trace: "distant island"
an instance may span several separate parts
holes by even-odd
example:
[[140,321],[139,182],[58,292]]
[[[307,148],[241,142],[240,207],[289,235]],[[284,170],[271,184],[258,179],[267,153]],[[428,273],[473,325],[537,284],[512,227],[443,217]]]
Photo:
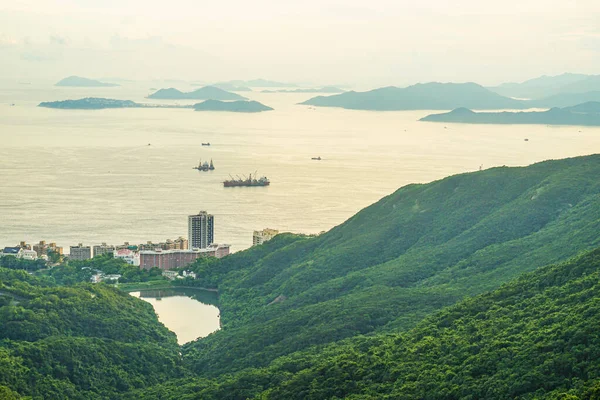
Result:
[[590,91],[578,93],[562,93],[536,100],[531,101],[532,107],[538,108],[567,107],[587,102],[600,102],[600,90],[596,91]]
[[336,95],[328,96],[317,96],[299,104],[326,107],[338,107],[347,109],[389,111],[398,110],[447,110],[462,107],[481,109],[522,109],[531,107],[525,102],[505,97],[491,91],[475,83],[435,83],[418,84],[404,88],[400,88],[391,86],[364,92],[351,91]]
[[593,91],[600,91],[600,75],[593,75],[567,73],[555,76],[543,76],[525,81],[521,83],[505,83],[495,87],[489,87],[489,89],[504,96],[525,99],[533,99],[537,100],[561,94],[578,93],[583,93]]
[[475,112],[466,108],[459,108],[447,113],[429,115],[421,119],[421,121],[438,122],[466,123],[471,124],[529,124],[562,125],[600,126],[600,102],[589,102],[572,107],[560,108],[553,108],[546,111],[524,112]]
[[247,92],[252,91],[252,89],[246,86],[239,85],[235,85],[230,82],[224,82],[220,83],[217,83],[210,86],[216,87],[223,90],[237,92]]
[[100,81],[86,78],[77,76],[70,76],[63,79],[56,83],[55,86],[70,87],[116,87],[120,86],[119,84],[102,82]]
[[205,100],[207,101],[193,105],[195,111],[227,111],[232,112],[253,113],[273,110],[274,109],[256,101],[239,101],[227,102],[215,100]]
[[105,109],[128,108],[194,108],[190,105],[168,105],[146,104],[137,103],[130,100],[123,100],[90,97],[74,100],[55,101],[49,102],[42,102],[37,106],[41,107],[59,109],[69,109],[92,110]]
[[116,109],[121,108],[178,108],[193,109],[197,111],[221,111],[253,113],[272,110],[274,109],[256,101],[230,101],[208,100],[192,105],[154,104],[143,104],[134,102],[130,100],[123,100],[89,97],[80,99],[48,102],[42,102],[37,106],[41,107],[59,109],[82,110]]
[[291,89],[269,90],[263,90],[262,93],[344,93],[345,90],[335,87],[331,87],[313,88],[307,88]]
[[182,92],[174,88],[161,89],[148,96],[149,99],[165,99],[188,100],[223,100],[227,101],[232,100],[246,100],[246,98],[237,94],[229,92],[213,86],[206,86],[190,92]]

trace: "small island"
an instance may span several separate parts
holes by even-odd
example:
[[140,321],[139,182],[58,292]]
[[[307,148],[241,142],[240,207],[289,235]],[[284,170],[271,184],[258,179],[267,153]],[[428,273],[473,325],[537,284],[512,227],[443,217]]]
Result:
[[466,108],[458,108],[448,113],[436,114],[432,114],[420,119],[420,121],[437,122],[445,122],[475,124],[529,124],[562,125],[600,126],[600,102],[588,102],[577,106],[562,108],[553,108],[546,111],[516,112],[475,112]]
[[40,107],[60,109],[84,109],[89,110],[93,109],[124,108],[132,108],[139,107],[142,105],[129,100],[121,100],[89,97],[81,99],[47,102],[43,102],[38,105]]
[[70,76],[63,79],[56,83],[55,86],[70,87],[116,87],[120,86],[119,84],[102,82],[97,80],[76,76]]
[[130,100],[123,100],[89,97],[80,99],[48,102],[42,102],[37,106],[41,107],[59,109],[68,109],[91,110],[107,109],[130,108],[193,108],[193,105],[178,105],[146,104],[137,103]]
[[215,100],[208,100],[194,105],[194,111],[224,111],[244,113],[254,113],[273,110],[274,109],[256,101],[239,101],[227,102]]
[[183,92],[176,89],[175,88],[161,89],[148,96],[149,99],[158,99],[181,100],[221,100],[225,101],[238,100],[246,100],[246,98],[235,93],[232,93],[213,86],[206,86],[190,92]]

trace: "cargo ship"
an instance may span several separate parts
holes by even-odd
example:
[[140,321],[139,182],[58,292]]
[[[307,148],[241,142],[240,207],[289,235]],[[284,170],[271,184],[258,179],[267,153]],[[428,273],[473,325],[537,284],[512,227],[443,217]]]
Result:
[[263,186],[267,186],[271,184],[268,178],[264,176],[259,178],[253,177],[251,173],[248,178],[243,179],[237,176],[238,179],[234,179],[230,174],[231,179],[223,182],[224,187],[246,187]]

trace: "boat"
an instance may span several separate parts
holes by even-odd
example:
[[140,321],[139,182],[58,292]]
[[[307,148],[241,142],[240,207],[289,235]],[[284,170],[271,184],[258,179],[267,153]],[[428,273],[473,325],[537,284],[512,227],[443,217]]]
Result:
[[237,179],[230,176],[231,179],[223,182],[224,187],[246,187],[263,186],[267,186],[271,184],[269,180],[265,175],[257,179],[255,174],[254,178],[251,173],[248,178],[243,179],[238,176]]
[[210,142],[206,142],[208,143],[202,143],[202,146],[210,146]]
[[312,157],[311,160],[322,160],[320,156],[316,157]]
[[210,165],[208,162],[206,162],[202,163],[201,160],[200,160],[197,166],[193,167],[193,169],[195,169],[199,171],[203,171],[214,170],[215,168],[211,159]]

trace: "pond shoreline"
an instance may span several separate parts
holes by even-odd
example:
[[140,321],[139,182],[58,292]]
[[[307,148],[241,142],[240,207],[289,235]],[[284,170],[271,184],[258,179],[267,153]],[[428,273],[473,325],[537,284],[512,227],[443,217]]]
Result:
[[194,289],[213,292],[218,293],[218,289],[213,288],[209,288],[190,286],[186,286],[174,285],[169,282],[162,282],[152,285],[153,284],[148,285],[147,282],[142,282],[138,283],[117,284],[113,286],[125,292],[132,292],[144,290],[151,290],[174,289]]

